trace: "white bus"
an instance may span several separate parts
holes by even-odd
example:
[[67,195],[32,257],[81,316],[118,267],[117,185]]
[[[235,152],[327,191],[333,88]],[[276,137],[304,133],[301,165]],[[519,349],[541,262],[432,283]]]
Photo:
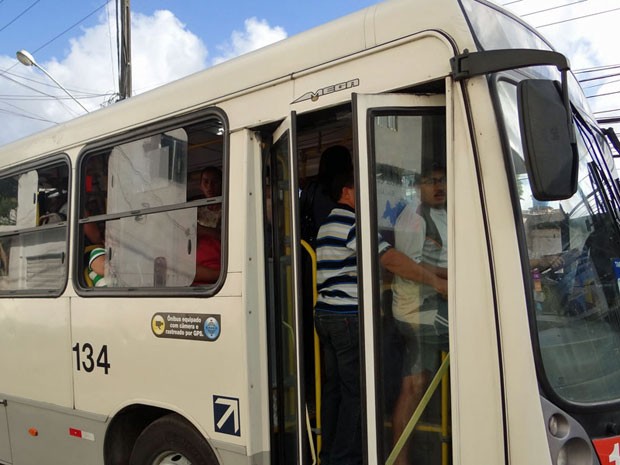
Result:
[[[469,465],[620,464],[620,194],[609,146],[590,113],[566,59],[530,26],[485,0],[393,0],[376,6],[0,148],[0,463],[10,465],[315,464],[322,437],[319,417],[320,361],[313,372],[312,312],[303,296],[311,287],[300,238],[299,193],[317,176],[321,151],[336,144],[347,147],[353,154],[355,171],[361,355],[363,455],[365,464],[392,463],[407,439],[412,463]],[[449,355],[441,365],[442,387],[416,411],[403,436],[395,437],[392,417],[402,374],[402,341],[393,325],[393,277],[379,267],[377,235],[394,245],[395,225],[402,210],[419,201],[414,181],[430,158],[446,166],[448,275]],[[221,190],[205,197],[200,180],[206,171],[222,174]],[[102,249],[103,275],[88,269],[93,247]],[[212,275],[198,278],[202,266]]]

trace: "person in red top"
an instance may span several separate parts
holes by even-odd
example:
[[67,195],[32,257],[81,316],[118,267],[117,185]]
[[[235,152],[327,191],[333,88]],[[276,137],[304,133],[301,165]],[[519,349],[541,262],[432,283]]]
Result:
[[[197,246],[196,255],[196,272],[193,285],[202,285],[215,283],[219,277],[221,268],[221,222],[222,204],[218,203],[198,208]],[[222,173],[218,168],[209,167],[202,170],[200,188],[205,198],[219,197],[222,193]]]

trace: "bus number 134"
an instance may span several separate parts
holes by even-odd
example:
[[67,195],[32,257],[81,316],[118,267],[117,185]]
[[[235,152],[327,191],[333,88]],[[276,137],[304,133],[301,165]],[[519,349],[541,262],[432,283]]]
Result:
[[95,350],[90,343],[79,344],[79,342],[74,345],[72,349],[75,354],[76,369],[79,371],[83,370],[89,373],[93,372],[97,368],[101,368],[104,370],[104,374],[107,375],[111,366],[108,360],[108,350],[107,345],[103,345],[97,356],[95,361],[94,354],[95,356]]

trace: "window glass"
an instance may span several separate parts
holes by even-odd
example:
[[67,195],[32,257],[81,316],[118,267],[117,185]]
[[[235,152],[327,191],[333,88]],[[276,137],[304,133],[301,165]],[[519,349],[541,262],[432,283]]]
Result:
[[[423,406],[421,399],[448,352],[447,264],[447,205],[445,112],[442,107],[408,112],[375,112],[371,118],[371,123],[375,168],[378,230],[382,240],[386,241],[413,260],[418,266],[437,276],[438,282],[444,282],[444,295],[429,285],[395,276],[382,267],[378,276],[381,299],[378,345],[381,351],[377,389],[382,399],[383,421],[379,422],[379,435],[383,440],[384,460],[395,453],[401,463],[449,463],[450,459],[446,442],[442,447],[443,438],[449,437],[449,409],[441,409],[448,404],[447,377],[444,391],[439,389],[433,393],[429,403]],[[417,408],[423,413],[412,434],[405,431]],[[399,444],[400,437],[409,438]]]
[[67,225],[68,167],[64,162],[54,165],[33,169],[0,179],[0,291],[12,292],[38,290],[49,291],[62,289],[66,276]]
[[217,118],[152,135],[87,154],[81,165],[82,192],[80,214],[80,237],[83,254],[80,277],[83,287],[114,288],[182,288],[212,285],[218,281],[222,266],[222,235],[223,187],[222,170],[224,143],[222,122]]
[[484,50],[507,49],[517,48],[551,50],[550,46],[534,31],[515,19],[491,5],[474,0],[461,0],[469,21],[472,27],[474,35]]
[[611,176],[609,150],[601,147],[603,140],[595,130],[576,118],[575,123],[579,153],[579,188],[572,198],[561,201],[543,202],[533,196],[523,156],[516,103],[516,84],[501,80],[497,84],[501,113],[506,128],[516,180],[517,195],[519,199],[528,268],[526,279],[530,290],[531,314],[537,331],[540,356],[548,384],[555,393],[566,400],[578,403],[593,403],[616,399],[620,393],[620,238],[618,226],[618,193]]

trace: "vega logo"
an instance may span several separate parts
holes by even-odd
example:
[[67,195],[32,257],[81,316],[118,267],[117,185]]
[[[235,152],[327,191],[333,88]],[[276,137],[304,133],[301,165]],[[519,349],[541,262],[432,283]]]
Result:
[[308,92],[304,94],[300,97],[292,102],[293,104],[308,100],[313,100],[311,101],[316,102],[321,96],[341,91],[355,87],[360,85],[360,80],[356,78],[351,80],[327,86],[323,88],[319,89],[314,92]]

